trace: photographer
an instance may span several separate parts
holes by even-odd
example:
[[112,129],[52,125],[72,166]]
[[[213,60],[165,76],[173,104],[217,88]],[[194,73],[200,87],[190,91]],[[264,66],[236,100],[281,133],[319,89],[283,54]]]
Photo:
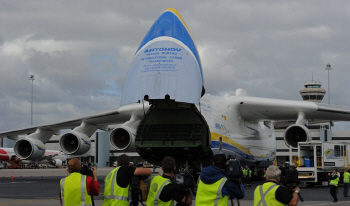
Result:
[[[228,205],[228,200],[229,196],[232,198],[236,198],[241,199],[245,196],[243,186],[242,184],[226,178],[225,167],[226,169],[226,158],[225,154],[216,154],[213,161],[212,165],[203,168],[200,175],[200,179],[197,192],[195,205],[201,206],[204,205]],[[219,193],[220,197],[217,197]]]
[[283,186],[278,185],[278,184],[281,180],[281,170],[276,166],[271,165],[267,168],[266,173],[266,180],[267,182],[262,185],[257,186],[257,187],[254,192],[254,206],[273,205],[283,205],[296,206],[298,203],[298,193],[300,192],[300,188],[298,187],[293,188],[293,193],[291,194],[287,188]]
[[[68,177],[61,179],[60,184],[61,191],[60,194],[60,199],[61,205],[83,205],[85,202],[85,205],[92,205],[92,196],[99,196],[99,185],[97,180],[97,176],[96,169],[91,166],[92,176],[81,175],[81,163],[79,159],[75,158],[68,161],[68,172],[71,173]],[[81,188],[82,185],[85,188]]]
[[103,206],[112,205],[123,205],[128,206],[129,202],[129,192],[130,182],[131,178],[135,175],[141,175],[150,176],[152,172],[150,169],[144,168],[137,168],[130,165],[130,161],[129,156],[124,154],[118,157],[117,167],[110,172],[105,179],[105,184]]
[[176,169],[176,164],[174,158],[170,156],[165,156],[162,161],[162,166],[163,174],[162,176],[158,175],[153,178],[150,184],[150,188],[146,203],[147,206],[162,205],[174,205],[174,200],[181,204],[190,205],[192,204],[192,195],[189,189],[185,189],[177,187],[174,183],[174,173]]
[[328,173],[328,175],[329,175],[331,179],[329,184],[330,186],[330,194],[331,194],[333,198],[333,202],[337,202],[338,200],[337,195],[337,191],[339,179],[339,177],[337,169],[334,169],[333,173],[332,174]]

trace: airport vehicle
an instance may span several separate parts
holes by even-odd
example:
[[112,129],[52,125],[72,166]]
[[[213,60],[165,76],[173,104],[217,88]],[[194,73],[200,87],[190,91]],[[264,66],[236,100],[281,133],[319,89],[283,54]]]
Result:
[[[329,120],[340,121],[350,121],[350,107],[346,107],[308,102],[252,97],[243,89],[237,89],[234,96],[212,96],[205,93],[202,65],[196,45],[187,26],[178,12],[174,9],[167,9],[155,22],[141,43],[135,54],[125,82],[120,108],[114,110],[86,116],[51,124],[39,125],[0,133],[0,137],[5,137],[17,139],[14,148],[16,155],[22,159],[39,159],[45,154],[45,144],[54,134],[58,135],[62,129],[74,128],[60,137],[60,145],[63,151],[70,155],[80,155],[85,153],[91,148],[91,142],[89,138],[97,129],[110,131],[110,144],[119,151],[137,151],[143,159],[155,165],[159,164],[164,156],[170,155],[175,157],[179,165],[185,165],[190,164],[199,168],[216,153],[221,152],[240,160],[242,164],[253,165],[259,167],[267,167],[276,156],[276,142],[274,132],[274,125],[288,125],[285,134],[285,142],[296,147],[298,142],[307,142],[310,138],[310,133],[306,125],[313,122]],[[27,135],[22,138],[18,135]],[[122,124],[121,126],[108,126]]]
[[329,179],[328,177],[328,173],[332,173],[334,169],[337,169],[341,174],[345,168],[349,169],[350,163],[350,159],[349,155],[350,149],[350,143],[346,142],[334,142],[310,141],[308,142],[298,142],[298,156],[300,160],[300,165],[297,169],[299,173],[299,180],[304,183],[311,186],[317,184],[324,185],[328,186]]
[[42,164],[50,164],[50,165],[59,167],[62,166],[62,163],[67,160],[68,156],[64,153],[60,151],[56,150],[46,150],[44,154],[41,158],[34,160],[23,160],[19,158],[16,156],[13,148],[0,148],[0,161],[4,161],[8,163],[9,164],[8,168],[22,168],[23,163],[24,164],[33,164],[37,165]]

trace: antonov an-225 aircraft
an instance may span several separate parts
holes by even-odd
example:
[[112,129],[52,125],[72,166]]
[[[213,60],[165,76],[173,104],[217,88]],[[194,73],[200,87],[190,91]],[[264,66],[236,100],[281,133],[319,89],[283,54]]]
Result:
[[[187,26],[178,12],[174,9],[167,9],[155,22],[144,38],[135,54],[126,79],[120,108],[114,110],[51,124],[41,125],[0,133],[0,137],[17,138],[14,148],[16,155],[23,159],[37,159],[43,156],[45,152],[45,143],[62,129],[73,128],[70,132],[63,134],[60,140],[61,150],[70,155],[80,155],[86,153],[90,148],[91,144],[90,137],[97,129],[110,130],[110,142],[118,151],[136,151],[146,160],[153,163],[159,163],[164,156],[169,155],[174,156],[179,164],[187,163],[197,165],[211,158],[221,147],[221,152],[241,160],[243,164],[263,165],[274,160],[276,152],[276,142],[274,132],[274,124],[282,122],[295,122],[286,129],[285,136],[285,142],[293,147],[297,147],[297,142],[310,140],[310,133],[305,125],[309,122],[316,121],[350,121],[350,107],[346,107],[308,102],[251,97],[242,89],[237,90],[235,96],[213,96],[205,94],[202,66],[196,45]],[[117,127],[110,127],[118,124],[123,124]],[[17,135],[28,135],[21,138]],[[218,143],[222,138],[222,146]]]

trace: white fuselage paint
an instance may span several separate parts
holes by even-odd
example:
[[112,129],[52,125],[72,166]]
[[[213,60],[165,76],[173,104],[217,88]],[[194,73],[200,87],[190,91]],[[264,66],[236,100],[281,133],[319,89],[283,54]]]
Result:
[[240,104],[243,100],[242,97],[236,96],[224,96],[220,97],[216,96],[204,95],[201,99],[201,104],[196,106],[205,118],[210,128],[212,148],[214,153],[219,153],[219,140],[222,136],[223,147],[222,145],[222,152],[242,160],[255,162],[256,161],[271,161],[275,158],[276,152],[276,139],[275,139],[273,123],[269,121],[257,121],[253,122],[244,120],[240,114],[239,109]]

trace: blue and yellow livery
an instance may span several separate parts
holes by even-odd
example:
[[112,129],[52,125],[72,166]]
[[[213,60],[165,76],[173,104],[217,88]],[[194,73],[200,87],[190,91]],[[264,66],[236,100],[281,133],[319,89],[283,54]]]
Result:
[[189,30],[179,13],[174,9],[167,9],[155,22],[144,38],[136,52],[128,73],[124,88],[121,105],[124,105],[137,102],[145,99],[164,99],[166,95],[177,102],[182,102],[198,104],[204,87],[202,67],[197,48]]

